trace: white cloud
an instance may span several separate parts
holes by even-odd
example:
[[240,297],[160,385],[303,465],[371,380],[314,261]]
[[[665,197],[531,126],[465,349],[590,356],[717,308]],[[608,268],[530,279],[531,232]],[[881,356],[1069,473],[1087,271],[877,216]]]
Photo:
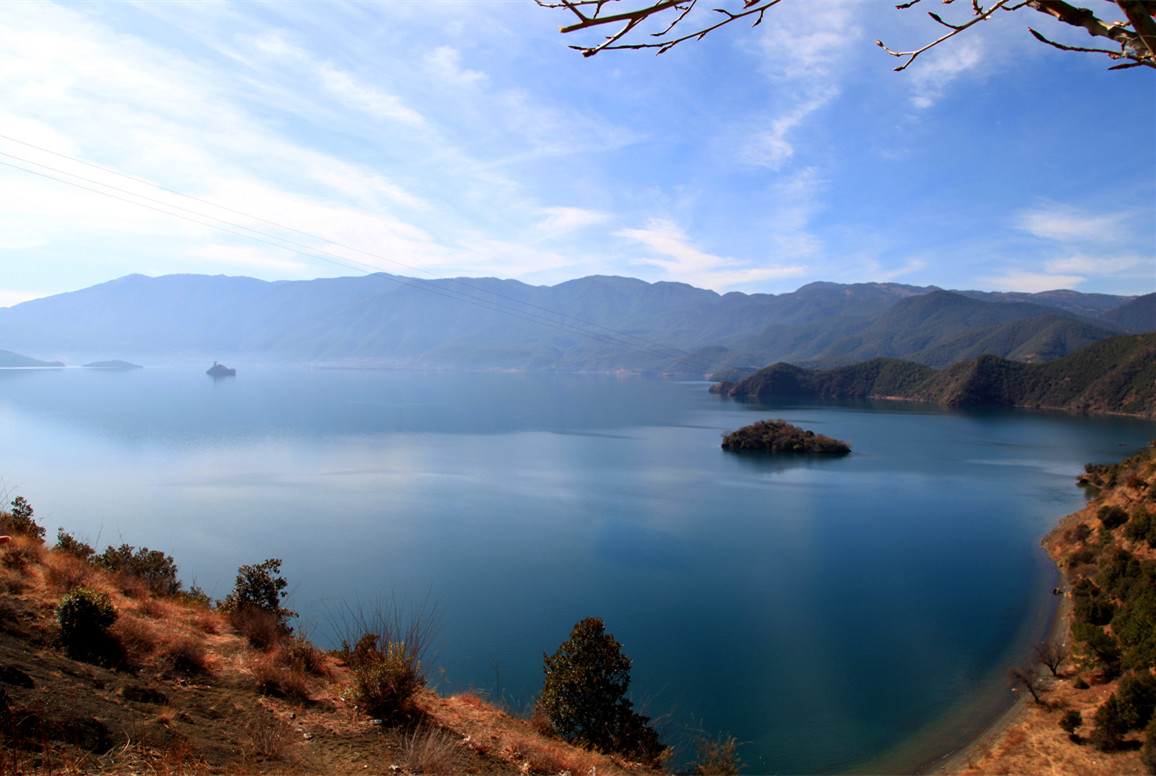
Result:
[[1046,202],[1040,206],[1023,210],[1014,216],[1013,223],[1015,227],[1036,237],[1063,243],[1114,242],[1120,238],[1119,231],[1132,214],[1126,212],[1094,213],[1066,204],[1054,202]]
[[913,94],[912,103],[918,108],[924,109],[930,107],[942,97],[950,83],[965,73],[977,67],[984,57],[984,45],[981,39],[971,38],[965,40],[955,39],[942,44],[942,50],[936,49],[923,55],[906,72],[911,78]]
[[554,237],[572,232],[589,226],[607,221],[610,217],[606,214],[575,207],[552,207],[540,209],[543,218],[534,226],[534,231],[545,237]]
[[648,257],[635,259],[633,263],[657,266],[665,270],[670,279],[717,290],[740,284],[804,275],[807,268],[800,266],[745,266],[750,263],[707,253],[695,247],[686,233],[673,222],[663,219],[652,219],[645,229],[621,229],[616,235],[646,247],[665,258]]
[[[1108,275],[1122,273],[1135,267],[1143,265],[1146,259],[1135,255],[1093,255],[1085,253],[1076,253],[1061,259],[1057,259],[1047,262],[1046,267],[1049,272],[1062,273],[1067,272],[1088,275]],[[1149,266],[1156,272],[1156,257],[1148,256],[1147,261]]]
[[455,48],[443,45],[436,48],[425,57],[425,62],[428,69],[440,82],[470,87],[482,84],[489,80],[487,75],[480,71],[461,67],[461,53]]

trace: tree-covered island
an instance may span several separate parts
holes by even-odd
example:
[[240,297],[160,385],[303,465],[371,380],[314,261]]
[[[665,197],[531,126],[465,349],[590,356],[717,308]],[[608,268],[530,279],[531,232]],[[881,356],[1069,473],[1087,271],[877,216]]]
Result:
[[775,420],[762,420],[725,435],[722,444],[723,449],[732,450],[741,450],[844,455],[851,452],[851,448],[846,442],[794,426],[781,419]]

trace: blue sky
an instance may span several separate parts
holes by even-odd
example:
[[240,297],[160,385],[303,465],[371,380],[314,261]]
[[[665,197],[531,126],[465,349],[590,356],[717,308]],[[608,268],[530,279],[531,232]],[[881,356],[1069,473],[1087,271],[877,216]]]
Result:
[[0,305],[88,286],[127,274],[210,273],[294,280],[380,271],[420,277],[494,276],[547,285],[590,274],[618,274],[729,291],[782,293],[813,281],[887,281],[965,289],[1038,291],[1059,288],[1130,295],[1156,291],[1156,74],[1144,68],[1112,73],[1104,56],[1056,52],[1031,38],[1026,27],[1081,45],[1091,43],[1030,10],[1004,14],[923,55],[905,72],[873,43],[878,37],[893,48],[919,47],[941,33],[920,8],[901,12],[883,0],[784,0],[757,29],[734,25],[657,57],[647,52],[607,52],[583,59],[556,28],[570,18],[525,0],[391,0],[387,2],[5,2],[0,19]]

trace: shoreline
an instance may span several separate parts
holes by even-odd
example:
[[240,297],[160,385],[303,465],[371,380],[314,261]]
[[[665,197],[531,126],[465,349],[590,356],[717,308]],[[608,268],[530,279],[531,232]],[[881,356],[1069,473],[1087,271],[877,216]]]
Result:
[[[1017,691],[1015,700],[1002,710],[998,712],[962,745],[938,758],[920,766],[912,773],[918,776],[946,776],[960,772],[972,767],[979,758],[990,753],[1008,729],[1024,719],[1029,709],[1031,701],[1027,693]],[[1070,594],[1070,580],[1051,551],[1052,538],[1061,535],[1084,510],[1078,510],[1059,519],[1058,523],[1040,540],[1044,552],[1054,565],[1059,582],[1057,589],[1060,593],[1052,614],[1050,627],[1044,645],[1068,643],[1070,639],[1072,604]]]

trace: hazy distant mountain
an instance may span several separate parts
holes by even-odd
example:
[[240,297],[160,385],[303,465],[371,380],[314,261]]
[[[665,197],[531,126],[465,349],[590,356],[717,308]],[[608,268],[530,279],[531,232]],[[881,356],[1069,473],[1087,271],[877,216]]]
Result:
[[272,282],[236,277],[179,275],[154,278],[132,275],[89,288],[0,309],[0,344],[28,353],[76,361],[123,359],[320,363],[348,365],[651,371],[703,375],[731,366],[758,367],[777,361],[830,366],[878,357],[902,357],[940,367],[982,353],[1027,360],[1048,360],[1125,330],[1102,315],[1125,308],[1132,298],[1059,292],[1040,294],[961,293],[890,283],[851,284],[813,283],[787,294],[720,294],[678,283],[649,283],[632,278],[593,276],[546,287],[490,278],[421,280],[375,273],[364,277]]
[[810,370],[787,364],[774,364],[738,382],[720,382],[711,388],[712,392],[736,397],[769,398],[779,396],[810,396],[836,398],[895,398],[939,404],[981,406],[1023,406],[1089,412],[1124,413],[1156,418],[1156,333],[1108,338],[1054,361],[1042,364],[1029,364],[987,355],[962,361],[939,372],[916,362],[882,358],[829,370]]
[[63,362],[50,362],[42,361],[26,356],[6,350],[0,350],[0,368],[41,367],[64,367]]
[[1130,332],[1139,333],[1156,330],[1156,293],[1150,293],[1132,300],[1107,312],[1103,316],[1104,320],[1121,327]]

